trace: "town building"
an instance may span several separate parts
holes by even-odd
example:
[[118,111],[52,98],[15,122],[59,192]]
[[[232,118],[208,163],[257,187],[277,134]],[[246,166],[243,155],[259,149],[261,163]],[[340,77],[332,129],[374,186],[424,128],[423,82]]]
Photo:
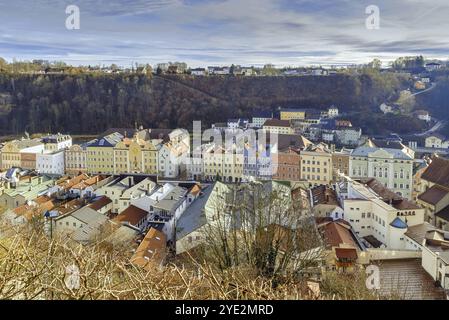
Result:
[[166,258],[167,254],[167,239],[164,233],[154,228],[150,228],[143,240],[140,243],[138,247],[135,251],[131,259],[131,263],[144,269],[149,272],[153,271],[159,267],[163,264]]
[[105,228],[109,222],[108,217],[88,206],[84,206],[84,207],[67,214],[54,218],[54,231],[59,234],[65,234],[73,240],[82,243],[88,243],[93,241],[100,237]]
[[256,127],[257,128],[262,128],[262,127],[265,123],[268,120],[273,119],[273,113],[268,111],[266,112],[257,112],[253,115],[252,120],[252,126]]
[[206,76],[207,74],[207,70],[204,68],[197,68],[189,70],[191,71],[191,75],[196,76]]
[[186,160],[190,153],[190,137],[187,131],[179,129],[176,129],[169,133],[169,141],[163,144],[159,150],[158,157],[158,169],[160,177],[170,178],[174,178],[178,177],[185,172],[186,168]]
[[41,153],[36,154],[36,171],[41,174],[61,176],[64,175],[65,169],[65,154],[63,149],[56,149],[52,148],[45,151]]
[[3,192],[0,196],[0,205],[8,209],[12,209],[20,206],[42,195],[46,195],[48,191],[54,184],[54,180],[47,176],[31,175],[24,175],[26,176],[14,177],[11,182],[8,182]]
[[425,147],[428,148],[445,148],[445,149],[449,148],[449,140],[447,140],[445,136],[442,135],[437,133],[433,133],[425,138]]
[[307,110],[305,109],[295,109],[283,108],[279,110],[280,120],[289,120],[287,121],[294,120],[301,120],[306,118],[306,114]]
[[65,173],[72,175],[77,175],[81,173],[87,173],[87,149],[85,144],[81,145],[75,144],[65,150]]
[[95,193],[96,196],[105,196],[112,200],[112,207],[111,211],[116,214],[125,210],[133,201],[153,192],[156,188],[156,183],[149,178],[142,176],[126,175],[124,176],[120,176],[96,190]]
[[438,228],[449,231],[449,160],[437,157],[433,157],[428,167],[427,166],[416,183],[417,193],[418,194],[417,203],[424,207],[426,212],[426,221]]
[[293,134],[294,132],[293,128],[292,128],[289,120],[268,119],[270,120],[266,120],[264,124],[263,125],[263,129],[270,132],[277,134]]
[[310,202],[312,206],[312,211],[315,217],[329,217],[335,220],[338,219],[343,219],[344,214],[344,210],[340,206],[335,190],[325,185],[320,185],[310,189]]
[[352,149],[343,148],[339,151],[336,151],[332,152],[332,156],[333,174],[334,180],[338,180],[337,179],[339,173],[343,173],[344,175],[349,176],[349,165],[350,155],[352,151]]
[[419,250],[419,245],[406,239],[406,233],[413,227],[424,224],[424,209],[420,208],[418,205],[390,190],[381,182],[373,178],[363,179],[359,182],[345,176],[343,181],[336,185],[337,195],[344,211],[344,215],[343,219],[350,223],[356,234],[373,247],[382,247],[390,249],[413,250]]
[[429,72],[438,70],[442,68],[442,65],[440,63],[433,62],[425,64],[425,67],[428,72],[429,70]]
[[58,134],[49,135],[42,138],[42,142],[43,142],[45,146],[45,150],[50,151],[48,152],[53,152],[70,148],[72,145],[72,139],[70,135],[66,135],[58,133]]
[[90,174],[114,174],[114,148],[124,137],[121,133],[116,132],[99,139],[96,139],[88,144],[87,144],[86,148],[87,152],[87,172]]
[[141,173],[157,175],[158,173],[158,153],[163,141],[162,139],[151,139],[152,135],[151,130],[142,130],[137,132],[132,139],[124,138],[114,146],[114,174]]
[[273,180],[292,181],[300,181],[300,157],[299,153],[291,148],[286,148],[288,149],[278,150],[276,155],[273,159]]
[[6,170],[15,167],[30,169],[35,169],[35,155],[44,151],[45,147],[43,143],[40,139],[23,139],[19,140],[14,140],[6,143],[1,150],[1,169]]
[[413,169],[414,153],[412,150],[401,143],[369,139],[365,144],[354,149],[351,153],[350,158],[349,169],[350,177],[355,179],[362,178],[375,178],[382,183],[389,189],[406,198],[411,199],[413,187]]
[[417,110],[415,113],[418,118],[419,119],[428,122],[430,122],[432,118],[431,117],[428,111],[424,110]]
[[300,152],[300,161],[301,180],[306,182],[311,187],[321,185],[329,185],[332,181],[332,153],[325,144],[321,143],[317,145],[311,145],[304,150]]
[[422,266],[426,271],[439,286],[445,290],[449,290],[449,233],[438,230],[428,230],[423,241],[422,250]]

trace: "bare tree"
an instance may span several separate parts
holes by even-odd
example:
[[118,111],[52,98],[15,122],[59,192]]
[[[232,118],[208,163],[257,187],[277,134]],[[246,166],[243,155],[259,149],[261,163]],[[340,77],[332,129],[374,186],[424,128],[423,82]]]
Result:
[[213,200],[209,213],[212,217],[210,222],[203,227],[204,244],[202,253],[199,258],[215,266],[219,270],[224,271],[231,267],[242,266],[247,266],[255,269],[259,275],[272,278],[274,286],[291,278],[299,279],[302,274],[307,270],[314,267],[318,267],[323,257],[323,245],[312,216],[304,216],[292,199],[289,187],[273,182],[262,182],[240,185],[226,185],[227,191],[217,195]]

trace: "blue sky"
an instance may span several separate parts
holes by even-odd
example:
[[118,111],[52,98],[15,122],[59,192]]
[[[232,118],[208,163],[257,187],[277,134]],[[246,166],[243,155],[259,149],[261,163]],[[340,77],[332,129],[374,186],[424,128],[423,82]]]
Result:
[[[234,63],[245,65],[261,65],[268,62],[279,66],[348,64],[368,62],[376,57],[386,61],[400,56],[422,54],[430,58],[446,59],[449,55],[449,0],[443,0],[111,0],[1,0],[0,5],[0,57],[22,60],[39,59],[62,60],[72,64],[116,64],[128,66],[133,62],[153,64],[168,61],[186,61],[190,66],[221,65]],[[81,30],[66,30],[65,25],[66,16],[65,7],[74,4],[81,9]],[[365,26],[365,8],[369,5],[377,5],[380,9],[380,30],[368,30]]]

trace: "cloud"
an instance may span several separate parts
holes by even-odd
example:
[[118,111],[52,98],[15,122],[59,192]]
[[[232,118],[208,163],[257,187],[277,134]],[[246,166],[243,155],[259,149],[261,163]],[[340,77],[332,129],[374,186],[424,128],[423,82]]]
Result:
[[[373,2],[369,0],[184,0],[36,0],[32,2],[21,0],[5,0],[0,3],[0,21],[2,21],[0,37],[1,54],[8,59],[16,58],[20,59],[47,58],[53,60],[65,60],[71,63],[86,64],[113,62],[126,65],[136,61],[154,63],[172,60],[183,60],[194,66],[209,64],[262,64],[270,62],[281,65],[360,63],[378,57],[389,60],[405,54],[425,54],[431,57],[445,58],[449,53],[449,2],[445,0],[376,0],[380,10],[380,30],[367,30],[365,26],[365,8]],[[65,7],[69,4],[79,5],[81,12],[81,30],[65,30]]]

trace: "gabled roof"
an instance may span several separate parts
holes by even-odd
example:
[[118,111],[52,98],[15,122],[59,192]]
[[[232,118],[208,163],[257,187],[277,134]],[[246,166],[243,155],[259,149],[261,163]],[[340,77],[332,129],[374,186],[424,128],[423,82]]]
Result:
[[93,209],[97,211],[109,204],[112,203],[112,200],[106,196],[101,196],[88,206]]
[[449,191],[437,185],[435,185],[429,189],[425,192],[418,196],[418,199],[425,202],[433,205],[437,205],[442,199],[448,195]]
[[87,206],[85,206],[71,213],[70,215],[75,218],[83,222],[92,227],[96,227],[100,225],[101,225],[108,220],[108,218],[102,214],[98,212]]
[[446,206],[446,207],[439,211],[440,212],[435,213],[435,216],[447,221],[449,221],[449,206]]
[[316,205],[322,204],[339,206],[337,199],[336,192],[328,187],[323,185],[320,185],[315,187],[311,189],[311,190],[312,199],[314,207]]
[[134,254],[131,259],[131,263],[139,266],[144,268],[149,271],[155,266],[157,266],[161,264],[166,255],[166,247],[167,239],[166,235],[162,232],[154,228],[150,228],[144,239],[142,241]]
[[449,160],[443,159],[438,157],[434,157],[429,165],[422,175],[421,179],[435,183],[449,188]]
[[131,205],[126,209],[119,214],[119,215],[112,220],[116,222],[128,223],[135,226],[143,219],[148,215],[148,212],[137,207],[133,205]]
[[362,180],[364,183],[380,197],[381,197],[383,201],[389,204],[395,208],[399,210],[409,210],[420,209],[420,207],[414,203],[390,190],[383,184],[374,178],[371,178],[367,180]]
[[338,247],[343,244],[344,245],[349,245],[355,248],[360,248],[356,242],[351,232],[351,227],[343,223],[336,221],[332,222],[326,222],[318,226],[319,229],[322,233],[323,239],[328,247]]

